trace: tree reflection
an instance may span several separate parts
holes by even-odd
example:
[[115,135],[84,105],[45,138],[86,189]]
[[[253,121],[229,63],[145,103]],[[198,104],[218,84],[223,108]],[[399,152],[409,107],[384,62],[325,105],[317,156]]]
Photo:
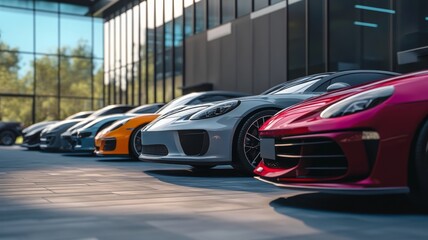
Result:
[[[59,55],[55,56],[49,55],[44,55],[30,62],[30,66],[27,70],[19,66],[20,62],[19,48],[10,48],[5,42],[0,42],[0,83],[0,92],[5,96],[0,96],[0,121],[18,121],[23,123],[27,126],[32,123],[33,97],[34,93],[36,97],[35,108],[36,121],[50,120],[63,118],[76,112],[86,110],[92,109],[92,96],[102,96],[103,86],[99,84],[92,88],[92,80],[96,83],[102,83],[103,72],[101,68],[94,74],[91,50],[85,42],[82,42],[74,48],[64,47],[58,50]],[[65,54],[78,57],[64,57]],[[58,112],[58,104],[60,104],[60,108]],[[98,102],[94,105],[98,107]],[[60,100],[57,96],[61,96]]]

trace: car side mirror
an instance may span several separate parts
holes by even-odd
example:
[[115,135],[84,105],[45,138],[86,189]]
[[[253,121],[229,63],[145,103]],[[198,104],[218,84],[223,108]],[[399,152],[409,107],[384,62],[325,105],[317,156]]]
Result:
[[332,84],[327,87],[327,92],[329,92],[345,88],[350,87],[351,85],[347,83],[339,82],[337,83]]

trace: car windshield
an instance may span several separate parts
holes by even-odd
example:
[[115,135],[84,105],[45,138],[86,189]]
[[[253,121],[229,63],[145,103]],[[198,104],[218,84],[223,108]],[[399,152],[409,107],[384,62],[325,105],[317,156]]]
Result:
[[332,74],[332,73],[328,72],[330,73],[316,74],[292,80],[282,84],[276,86],[268,90],[261,94],[270,95],[277,94],[292,93],[296,93],[303,92],[311,86],[323,78]]
[[102,115],[107,111],[111,109],[113,107],[106,107],[102,108],[96,111],[89,116],[91,117],[98,117]]
[[286,88],[282,88],[279,90],[273,93],[274,94],[280,94],[295,93],[299,93],[303,92],[311,86],[323,78],[317,78],[308,82],[301,83],[297,85],[291,86]]
[[167,104],[165,105],[156,112],[158,114],[164,114],[176,109],[177,108],[182,106],[189,102],[190,100],[194,99],[197,94],[195,93],[191,93],[173,100]]

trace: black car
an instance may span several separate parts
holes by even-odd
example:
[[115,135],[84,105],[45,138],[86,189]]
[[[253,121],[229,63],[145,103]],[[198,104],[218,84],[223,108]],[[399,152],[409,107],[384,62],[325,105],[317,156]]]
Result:
[[19,122],[0,122],[0,145],[4,145],[9,146],[14,144],[16,140],[17,137],[21,135],[22,128],[22,124]]

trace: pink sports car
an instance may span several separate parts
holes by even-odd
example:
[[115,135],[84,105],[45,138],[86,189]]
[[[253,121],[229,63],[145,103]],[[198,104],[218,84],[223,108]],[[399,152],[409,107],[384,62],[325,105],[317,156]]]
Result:
[[277,113],[259,129],[261,153],[263,159],[254,171],[259,179],[281,187],[353,194],[371,194],[410,193],[418,199],[428,200],[428,71],[424,71],[392,78],[374,83],[329,93],[306,101]]

